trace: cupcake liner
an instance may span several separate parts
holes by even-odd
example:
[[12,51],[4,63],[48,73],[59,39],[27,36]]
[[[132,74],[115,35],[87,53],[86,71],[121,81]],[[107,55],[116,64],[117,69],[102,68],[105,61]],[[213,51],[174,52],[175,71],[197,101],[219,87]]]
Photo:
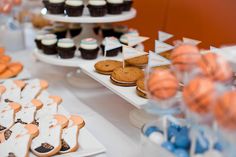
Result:
[[[107,57],[112,57],[117,56],[119,52],[122,52],[122,47],[117,48],[112,50],[107,51],[106,54]],[[102,53],[104,57],[105,50],[105,46],[103,45],[101,45]]]
[[101,6],[97,6],[89,5],[86,7],[88,7],[90,14],[92,17],[102,17],[106,15],[107,13],[107,6],[105,5]]
[[133,1],[124,1],[123,6],[123,11],[130,11],[132,7]]
[[64,9],[65,3],[64,2],[62,3],[56,3],[58,4],[51,3],[47,4],[49,5],[49,9],[48,7],[50,13],[53,14],[64,14]]
[[57,54],[56,43],[52,45],[44,45],[42,44],[43,53],[47,55],[53,55]]
[[60,39],[65,38],[67,33],[67,30],[64,31],[56,32],[53,33],[58,37],[56,38]]
[[108,14],[116,15],[121,14],[122,14],[123,8],[123,3],[120,4],[116,4],[108,3]]
[[79,48],[79,49],[81,53],[81,57],[84,59],[89,59],[87,60],[96,59],[98,54],[99,48],[94,49],[90,50],[82,49],[84,48]]
[[108,37],[114,36],[114,32],[113,29],[102,29],[102,34],[103,38]]
[[73,6],[65,5],[66,14],[69,16],[73,17],[82,16],[83,13],[84,5],[78,6]]
[[66,59],[73,58],[75,53],[76,47],[74,46],[70,48],[67,48],[57,47],[57,51],[59,56],[64,59]]
[[38,49],[42,49],[42,45],[41,40],[39,40],[35,39],[35,42]]
[[82,29],[83,28],[79,28],[77,29],[70,29],[69,31],[72,38],[76,37],[77,36],[81,33]]

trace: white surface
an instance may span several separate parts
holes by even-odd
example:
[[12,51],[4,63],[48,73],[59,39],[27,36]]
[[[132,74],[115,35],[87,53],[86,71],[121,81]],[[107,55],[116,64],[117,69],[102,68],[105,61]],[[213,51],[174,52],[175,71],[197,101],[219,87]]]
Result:
[[121,54],[116,57],[106,57],[100,56],[95,60],[85,60],[77,56],[72,59],[61,59],[59,58],[55,55],[46,55],[39,51],[35,51],[34,55],[40,60],[47,63],[52,64],[63,66],[80,67],[84,73],[85,73],[115,93],[136,107],[140,109],[143,105],[147,103],[147,99],[145,99],[141,97],[136,94],[136,87],[123,87],[112,84],[110,80],[110,76],[108,75],[102,75],[94,71],[94,64],[95,64],[100,60],[109,59],[122,60],[122,58]]
[[84,9],[84,11],[83,16],[79,17],[69,17],[65,15],[56,15],[48,14],[46,9],[45,8],[41,10],[41,12],[44,16],[47,19],[53,21],[63,22],[74,23],[108,23],[117,22],[126,21],[131,19],[135,17],[136,15],[136,10],[132,8],[131,11],[127,12],[123,12],[122,14],[118,15],[107,15],[103,17],[92,17],[90,16],[87,8]]
[[[16,80],[20,80],[27,79],[31,78],[31,74],[29,72],[26,68],[23,68],[22,72],[17,75],[18,76],[14,77],[9,79]],[[2,82],[6,80],[7,79],[0,79],[0,82]]]

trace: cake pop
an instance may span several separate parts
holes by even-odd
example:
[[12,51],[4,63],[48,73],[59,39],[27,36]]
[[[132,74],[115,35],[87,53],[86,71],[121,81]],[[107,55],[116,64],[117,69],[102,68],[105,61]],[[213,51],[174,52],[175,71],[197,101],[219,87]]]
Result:
[[209,77],[213,79],[213,80],[220,81],[227,81],[231,79],[232,77],[232,70],[228,62],[223,58],[216,54],[212,53],[208,53],[204,55],[202,55],[202,56],[198,63],[200,69],[204,75]]
[[214,115],[218,124],[225,129],[230,130],[236,130],[236,91],[231,91],[224,93],[218,100],[214,108]]
[[188,72],[192,70],[196,65],[196,64],[201,57],[201,55],[197,47],[195,46],[184,44],[183,44],[174,49],[171,55],[171,58],[173,66],[179,71],[182,72]]
[[191,111],[198,114],[205,114],[209,113],[210,110],[213,103],[214,103],[215,97],[215,87],[214,82],[210,79],[206,77],[199,77],[199,76],[190,81],[188,85],[184,87],[183,92],[183,97],[186,104]]
[[154,69],[147,82],[147,87],[150,94],[152,96],[157,99],[162,100],[164,100],[172,97],[175,95],[176,95],[178,88],[178,81],[176,77],[171,71],[162,69]]

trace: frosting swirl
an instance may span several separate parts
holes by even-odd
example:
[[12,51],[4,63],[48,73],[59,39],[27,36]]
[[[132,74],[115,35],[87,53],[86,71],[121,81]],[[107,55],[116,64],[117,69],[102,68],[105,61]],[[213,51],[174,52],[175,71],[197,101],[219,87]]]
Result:
[[81,39],[80,46],[81,48],[86,49],[93,50],[91,49],[96,49],[98,47],[97,40],[93,38],[87,38],[82,40]]

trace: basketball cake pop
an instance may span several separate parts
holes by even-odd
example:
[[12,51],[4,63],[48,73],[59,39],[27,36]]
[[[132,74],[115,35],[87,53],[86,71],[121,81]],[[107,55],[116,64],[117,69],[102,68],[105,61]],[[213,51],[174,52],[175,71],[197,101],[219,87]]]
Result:
[[218,100],[214,108],[214,115],[218,124],[222,127],[227,130],[236,130],[236,91],[231,91],[224,93]]
[[198,61],[201,57],[201,55],[197,47],[192,45],[183,44],[174,49],[171,55],[171,58],[173,66],[179,71],[182,72],[188,72],[192,70],[196,65]]
[[189,84],[184,87],[183,92],[183,98],[190,111],[194,112],[195,113],[203,115],[209,113],[210,110],[214,102],[215,98],[215,87],[214,83],[211,79],[206,77],[202,77],[198,76],[189,82]]
[[208,53],[204,55],[202,55],[202,56],[198,63],[200,69],[204,75],[209,77],[216,81],[227,81],[231,79],[232,79],[232,71],[231,67],[227,61],[223,58],[216,54],[212,53]]
[[178,81],[176,77],[170,70],[164,69],[154,69],[149,78],[147,82],[147,88],[151,96],[152,96],[157,99],[162,100],[164,100],[172,97],[176,95],[178,88]]

